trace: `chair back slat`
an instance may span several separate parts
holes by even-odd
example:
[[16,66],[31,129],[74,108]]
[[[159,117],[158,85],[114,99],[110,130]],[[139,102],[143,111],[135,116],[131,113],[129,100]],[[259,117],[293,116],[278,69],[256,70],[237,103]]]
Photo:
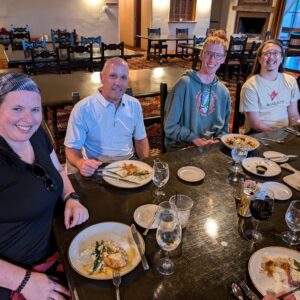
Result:
[[102,41],[101,36],[96,36],[98,37],[81,37],[81,40],[80,41],[82,45],[91,44],[98,44],[100,49]]
[[151,36],[149,37],[154,36],[154,37],[156,36],[160,36],[161,34],[161,28],[148,28],[148,36]]
[[233,124],[232,128],[232,132],[235,133],[239,133],[239,129],[241,125],[242,127],[244,123],[244,114],[243,114],[239,112],[240,102],[240,95],[243,83],[245,83],[242,81],[238,81],[236,89],[235,101],[234,108]]

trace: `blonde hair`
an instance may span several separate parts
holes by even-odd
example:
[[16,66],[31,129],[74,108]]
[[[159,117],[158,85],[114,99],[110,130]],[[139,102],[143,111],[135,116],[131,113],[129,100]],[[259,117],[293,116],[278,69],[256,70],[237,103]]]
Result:
[[228,42],[227,41],[226,33],[224,29],[219,29],[215,31],[212,33],[212,36],[215,36],[220,38],[226,41],[224,42]]
[[224,48],[224,52],[226,52],[226,43],[227,39],[221,38],[220,36],[216,36],[212,35],[213,36],[209,36],[205,41],[203,46],[203,50],[210,44],[214,44],[222,46]]

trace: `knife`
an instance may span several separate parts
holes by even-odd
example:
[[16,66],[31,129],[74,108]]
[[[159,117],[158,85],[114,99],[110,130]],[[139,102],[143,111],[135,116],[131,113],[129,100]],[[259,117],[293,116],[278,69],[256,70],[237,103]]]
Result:
[[284,128],[284,130],[297,136],[300,136],[300,132],[297,131],[292,128],[288,127],[286,128]]
[[149,266],[143,251],[141,247],[140,239],[139,238],[136,228],[134,224],[131,225],[131,230],[134,241],[138,249],[138,251],[140,255],[143,267],[145,271],[149,270]]
[[283,155],[281,156],[277,156],[265,157],[268,159],[279,159],[292,158],[296,158],[299,156],[297,155]]
[[134,181],[133,181],[123,178],[111,175],[110,175],[103,173],[99,175],[102,175],[102,177],[107,177],[112,178],[118,181],[122,181],[138,185],[140,184],[138,183]]

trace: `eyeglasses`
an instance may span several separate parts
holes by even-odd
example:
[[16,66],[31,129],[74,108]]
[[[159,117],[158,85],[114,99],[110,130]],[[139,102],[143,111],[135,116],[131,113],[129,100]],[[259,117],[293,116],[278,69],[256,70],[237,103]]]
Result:
[[223,53],[219,53],[210,51],[204,51],[204,57],[207,59],[214,57],[217,61],[219,61],[223,59],[224,58],[224,54]]
[[266,52],[262,52],[262,54],[265,58],[269,58],[273,56],[273,57],[277,58],[281,56],[282,54],[282,52],[280,51],[270,51]]
[[52,192],[52,191],[56,191],[57,187],[57,186],[54,180],[50,177],[48,175],[45,170],[42,166],[38,164],[35,164],[30,166],[31,170],[36,177],[41,179],[42,180],[47,191]]

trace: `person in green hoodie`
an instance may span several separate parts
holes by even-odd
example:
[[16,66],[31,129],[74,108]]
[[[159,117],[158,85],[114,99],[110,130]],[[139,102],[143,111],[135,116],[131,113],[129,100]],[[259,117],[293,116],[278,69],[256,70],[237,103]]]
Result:
[[230,113],[231,111],[231,101],[229,92],[225,85],[219,81],[216,72],[225,59],[226,55],[226,40],[217,36],[211,36],[206,39],[202,50],[199,55],[201,62],[201,66],[199,71],[189,70],[182,76],[168,95],[165,106],[165,121],[164,125],[165,137],[165,144],[167,151],[174,151],[191,145],[202,146],[218,142],[212,138],[228,133]]

